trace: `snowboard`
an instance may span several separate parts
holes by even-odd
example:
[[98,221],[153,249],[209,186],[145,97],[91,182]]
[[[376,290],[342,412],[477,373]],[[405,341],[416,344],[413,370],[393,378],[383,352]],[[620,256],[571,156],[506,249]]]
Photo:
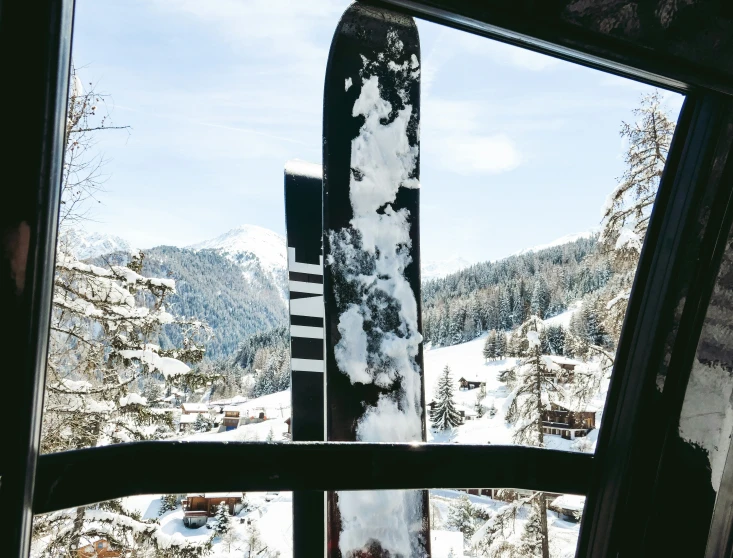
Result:
[[[325,366],[324,361],[324,323],[322,247],[322,166],[295,161],[286,163],[284,184],[288,269],[291,359],[291,435],[293,441],[325,441],[324,411]],[[307,558],[324,555],[324,538],[325,506],[324,493],[319,491],[295,491],[293,495],[293,545],[295,558]]]
[[[425,441],[425,406],[420,304],[419,192],[420,51],[417,28],[412,18],[387,10],[355,3],[346,10],[336,29],[329,56],[324,89],[323,176],[325,332],[326,338],[326,431],[328,441],[406,442]],[[428,491],[377,491],[329,493],[328,555],[333,557],[380,556],[429,557]]]

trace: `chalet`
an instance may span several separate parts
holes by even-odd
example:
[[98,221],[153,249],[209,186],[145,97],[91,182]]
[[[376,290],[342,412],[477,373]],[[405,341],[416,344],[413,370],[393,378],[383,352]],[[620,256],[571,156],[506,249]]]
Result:
[[179,432],[183,432],[191,430],[194,423],[198,415],[199,414],[182,414],[179,419]]
[[240,408],[235,406],[225,406],[223,409],[224,416],[222,422],[223,428],[227,431],[237,429],[240,423]]
[[585,502],[585,497],[576,495],[562,494],[550,502],[548,508],[556,512],[563,520],[574,522],[579,522],[579,517],[583,510]]
[[469,378],[461,377],[459,380],[459,389],[464,390],[470,390],[479,388],[486,385],[485,381],[482,381],[476,378]]
[[235,515],[241,511],[243,507],[243,496],[241,492],[223,492],[221,493],[202,493],[188,494],[182,503],[184,515],[183,522],[186,527],[193,528],[198,528],[206,524],[207,518],[215,515],[217,507],[224,502],[228,506],[230,514]]
[[120,551],[114,550],[111,547],[109,542],[104,539],[100,539],[77,549],[77,558],[118,558],[120,555]]
[[[472,417],[477,415],[473,412],[469,410],[470,416],[467,417],[467,410],[456,407],[456,411],[460,417],[460,424],[464,424],[466,420],[471,420]],[[432,412],[437,404],[433,399],[427,405],[430,413]]]
[[574,440],[577,437],[584,437],[595,428],[595,412],[589,411],[573,411],[551,402],[550,409],[543,412],[542,420],[543,422],[543,433],[551,435],[559,435],[566,439]]
[[201,403],[183,403],[181,406],[181,411],[183,415],[196,414],[209,413],[209,409],[205,404]]
[[582,362],[562,356],[553,355],[546,357],[554,366],[550,369],[546,375],[551,376],[554,381],[561,384],[567,383],[573,380],[575,368],[582,364]]

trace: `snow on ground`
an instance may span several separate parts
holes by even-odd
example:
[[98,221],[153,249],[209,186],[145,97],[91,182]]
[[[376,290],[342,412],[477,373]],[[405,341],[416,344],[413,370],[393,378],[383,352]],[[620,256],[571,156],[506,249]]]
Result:
[[291,402],[290,389],[249,400],[237,406],[241,409],[241,416],[258,416],[259,412],[264,412],[267,418],[264,422],[242,425],[234,430],[219,432],[215,429],[209,432],[192,433],[184,437],[185,440],[206,441],[265,441],[272,430],[273,441],[282,441],[286,439],[285,434],[289,430],[285,421],[291,414],[290,408]]
[[[467,421],[453,430],[443,433],[438,433],[428,430],[428,442],[441,443],[490,444],[512,444],[512,425],[506,422],[505,416],[509,393],[505,385],[498,380],[500,372],[512,368],[517,361],[511,358],[486,362],[482,355],[485,335],[469,342],[442,348],[426,350],[424,354],[426,402],[433,400],[439,377],[446,365],[450,367],[455,388],[455,401],[459,408],[468,411],[474,411],[478,389],[459,390],[459,378],[477,379],[486,383],[486,397],[482,404],[489,409],[492,405],[498,410],[493,418],[487,413],[481,418]],[[545,435],[546,448],[570,451],[577,450],[579,442],[564,439],[556,435]],[[594,448],[598,430],[593,430],[585,439],[584,444]],[[603,400],[592,402],[602,408]]]
[[569,306],[567,310],[555,316],[545,319],[544,321],[547,326],[561,326],[566,329],[569,329],[571,317],[579,310],[582,305],[582,301],[576,301]]
[[[449,549],[445,549],[445,544],[456,544],[447,538],[443,538],[442,534],[453,529],[447,525],[451,504],[464,495],[460,490],[430,490],[431,532],[437,532],[442,539],[437,548],[433,547],[433,558],[446,558],[449,554]],[[548,526],[551,558],[574,558],[579,530],[579,523],[567,521],[554,511],[548,511]],[[469,495],[469,499],[474,506],[479,508],[485,513],[492,515],[508,503],[483,496]],[[526,522],[527,509],[520,509],[513,526],[509,523],[504,534],[507,539],[516,540],[520,538]],[[458,557],[465,556],[475,556],[470,547],[470,541],[466,541],[464,554],[460,554],[460,549],[454,550],[454,555]]]

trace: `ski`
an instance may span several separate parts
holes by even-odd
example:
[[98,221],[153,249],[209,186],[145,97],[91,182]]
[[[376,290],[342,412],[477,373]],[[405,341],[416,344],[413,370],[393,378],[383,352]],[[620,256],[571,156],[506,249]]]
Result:
[[[324,298],[326,313],[326,428],[328,441],[405,442],[425,441],[425,409],[420,306],[419,213],[419,154],[420,58],[418,30],[412,17],[356,3],[347,8],[338,25],[331,45],[324,90]],[[376,493],[341,492],[329,495],[328,554],[333,557],[370,556],[429,557],[428,491],[380,491]]]
[[[296,161],[286,163],[284,180],[289,293],[291,361],[291,435],[293,441],[321,441],[325,440],[324,415],[324,325],[322,235],[322,166]],[[295,558],[307,558],[324,555],[325,500],[323,491],[298,491],[293,493],[293,546]]]

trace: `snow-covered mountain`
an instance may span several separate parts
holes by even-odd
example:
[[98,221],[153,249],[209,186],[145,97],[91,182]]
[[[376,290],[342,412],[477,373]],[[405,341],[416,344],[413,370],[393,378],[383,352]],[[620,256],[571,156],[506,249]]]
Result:
[[471,266],[470,262],[460,257],[454,257],[446,260],[430,260],[421,262],[421,277],[422,281],[441,278]]
[[245,271],[245,276],[250,276],[256,266],[271,277],[273,282],[281,291],[284,300],[286,300],[287,283],[286,279],[287,261],[287,250],[285,238],[271,230],[259,226],[246,224],[240,226],[212,239],[185,247],[195,251],[208,249],[217,251],[239,265]]
[[132,247],[127,241],[120,237],[112,235],[89,232],[81,229],[73,228],[68,228],[63,231],[59,238],[59,243],[69,252],[78,259],[83,260],[97,257],[115,252],[123,252],[128,253],[132,251]]

